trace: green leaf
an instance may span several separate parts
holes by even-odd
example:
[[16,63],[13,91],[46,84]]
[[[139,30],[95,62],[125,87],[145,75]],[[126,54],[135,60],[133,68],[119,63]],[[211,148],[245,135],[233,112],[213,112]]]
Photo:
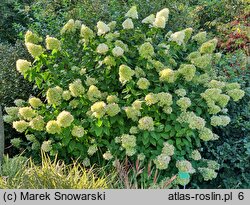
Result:
[[190,146],[190,142],[187,140],[186,139],[182,139],[183,143],[187,146]]
[[179,137],[183,136],[185,133],[185,129],[181,129],[177,132],[176,136]]
[[121,119],[118,119],[118,124],[123,126],[124,124],[124,122],[123,118],[119,118]]
[[168,140],[167,142],[172,145],[174,144],[174,141],[172,140]]
[[114,124],[117,120],[117,116],[113,116],[115,117],[111,117],[110,120],[111,124]]
[[44,81],[48,81],[47,80],[50,74],[49,72],[45,72],[41,74],[42,77]]
[[170,113],[170,119],[173,121],[177,120],[176,119],[176,115],[172,113],[171,115]]
[[153,139],[158,140],[159,139],[159,135],[154,132],[151,132],[150,135],[151,135]]
[[161,138],[165,139],[169,139],[169,136],[165,133],[161,133],[159,134]]
[[67,146],[69,143],[71,139],[68,137],[64,137],[62,140],[62,144],[65,146]]
[[35,79],[36,85],[38,86],[39,90],[42,86],[43,79],[39,78],[41,77],[36,77]]
[[144,131],[143,134],[144,139],[145,138],[149,138],[149,132]]
[[95,127],[94,131],[95,131],[96,136],[101,136],[103,129],[102,127]]
[[181,152],[182,148],[180,145],[176,145],[176,146]]
[[103,130],[105,134],[109,136],[110,134],[110,129],[108,127],[104,127],[104,129]]
[[199,107],[196,108],[196,113],[200,116],[202,113],[202,109]]
[[150,144],[149,143],[149,133],[148,132],[144,132],[143,135],[142,141],[144,145]]
[[98,119],[98,121],[96,123],[97,126],[100,127],[102,126],[103,122],[101,119]]
[[162,146],[165,141],[166,140],[159,139],[157,142],[158,145]]
[[165,126],[165,132],[169,132],[172,128],[172,126],[168,124]]
[[195,135],[193,131],[192,130],[188,130],[186,134],[186,136],[190,136],[188,137],[193,136]]
[[174,127],[177,132],[181,130],[181,128],[180,124],[176,124],[175,127]]
[[74,150],[76,146],[76,142],[72,140],[71,140],[68,146],[68,148],[69,152],[75,151]]
[[201,146],[200,139],[197,137],[196,136],[195,141],[197,146],[200,147]]
[[175,130],[171,130],[170,135],[171,137],[175,136],[176,133]]
[[186,153],[186,151],[185,150],[181,150],[181,155],[183,155],[183,157]]
[[150,138],[150,143],[155,146],[157,145],[155,144],[157,144],[155,139],[154,138]]
[[190,142],[192,142],[191,138],[188,136],[186,136],[186,139]]
[[177,138],[176,140],[176,144],[177,146],[182,144],[182,142],[180,138]]

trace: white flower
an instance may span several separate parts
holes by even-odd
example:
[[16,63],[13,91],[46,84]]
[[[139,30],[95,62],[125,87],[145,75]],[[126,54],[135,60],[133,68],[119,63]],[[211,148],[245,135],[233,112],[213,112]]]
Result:
[[88,42],[89,40],[90,39],[94,37],[94,32],[89,28],[85,25],[83,24],[81,27],[81,29],[80,34],[82,38],[83,36],[84,40],[84,41]]
[[27,71],[31,69],[31,62],[27,61],[28,60],[19,59],[16,61],[16,65],[17,71],[18,71],[22,74],[25,74]]
[[114,30],[116,26],[117,21],[116,23],[116,21],[110,21],[112,22],[108,23],[108,25],[110,29],[110,30]]
[[132,19],[129,18],[125,20],[122,24],[123,28],[126,29],[133,29],[134,27],[134,25]]
[[110,31],[110,29],[108,25],[101,21],[100,20],[97,24],[98,32],[97,33],[99,36],[106,33]]
[[106,151],[103,155],[103,158],[106,160],[110,160],[114,157],[113,156],[110,151]]
[[138,19],[138,15],[136,6],[132,6],[129,11],[125,14],[125,17],[128,17],[134,19]]
[[165,28],[166,20],[166,18],[162,16],[160,16],[154,19],[156,20],[153,22],[153,26],[159,28]]
[[30,53],[33,58],[40,56],[43,52],[44,51],[41,45],[37,45],[32,43],[25,43],[25,44],[27,48],[29,53]]
[[102,43],[98,45],[97,50],[96,48],[97,53],[104,54],[108,51],[109,48],[108,47],[105,43]]
[[169,39],[169,41],[173,41],[177,43],[179,45],[183,44],[185,37],[185,32],[183,31],[178,31],[180,32],[176,32],[172,34],[171,35]]
[[48,50],[52,50],[57,49],[55,50],[60,50],[61,48],[60,44],[61,44],[59,40],[53,37],[51,37],[47,35],[46,38],[46,47]]
[[119,46],[115,46],[115,48],[113,48],[112,52],[114,56],[118,57],[123,55],[124,54],[124,50],[120,47]]
[[142,23],[149,24],[153,24],[155,20],[155,16],[156,15],[152,14],[142,20]]
[[158,13],[157,11],[156,18],[163,17],[164,17],[166,22],[167,20],[168,22],[169,10],[168,8],[165,8],[160,11]]

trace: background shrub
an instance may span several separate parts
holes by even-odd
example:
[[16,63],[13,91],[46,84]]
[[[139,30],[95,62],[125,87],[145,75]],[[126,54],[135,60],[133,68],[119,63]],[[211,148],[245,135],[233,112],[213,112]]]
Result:
[[250,9],[248,4],[248,0],[244,0],[240,1],[236,0],[199,0],[194,2],[196,2],[196,9],[197,21],[196,21],[199,26],[199,28],[202,28],[208,31],[213,31],[211,32],[216,33],[216,30],[217,26],[230,22],[235,17],[240,15],[244,12],[249,13]]
[[[0,43],[0,103],[3,110],[5,106],[12,106],[14,105],[13,101],[16,99],[21,98],[25,100],[29,98],[29,96],[35,93],[32,88],[32,84],[31,84],[24,80],[24,79],[16,70],[15,61],[20,58],[28,58],[28,56],[25,48],[20,41],[14,45],[7,43]],[[9,147],[6,151],[12,156],[18,154],[17,150],[10,147],[10,140],[11,138],[20,136],[20,133],[17,133],[9,124],[5,123],[4,125],[5,139],[6,148]]]
[[246,93],[245,97],[238,103],[230,102],[228,108],[228,115],[230,116],[231,120],[230,124],[225,128],[214,129],[217,134],[221,136],[219,140],[209,144],[206,144],[204,151],[205,156],[211,159],[216,159],[221,166],[218,176],[212,183],[203,183],[201,184],[197,182],[194,186],[198,186],[202,188],[248,188],[250,185],[249,176],[250,163],[249,165],[250,153],[250,107],[249,101],[250,99],[250,72],[248,64],[248,56],[246,55],[244,50],[240,50],[223,55],[217,71],[222,75],[230,82],[239,82]]
[[242,13],[243,9],[247,14],[249,11],[249,7],[247,7],[247,0],[240,1],[234,0],[209,0],[181,0],[177,1],[173,0],[158,0],[154,1],[142,0],[93,0],[95,1],[89,0],[37,0],[33,1],[27,0],[19,0],[17,1],[7,1],[1,5],[2,7],[1,12],[4,12],[0,21],[1,28],[4,28],[5,32],[1,32],[3,41],[4,39],[14,44],[16,40],[22,38],[26,30],[30,29],[44,35],[48,33],[55,36],[58,34],[58,29],[62,26],[64,22],[70,19],[77,19],[81,20],[88,25],[95,24],[100,18],[104,21],[110,21],[113,19],[119,20],[118,18],[120,13],[125,13],[131,6],[136,5],[140,11],[141,16],[145,16],[149,13],[155,13],[162,8],[165,7],[169,8],[172,12],[170,15],[170,20],[168,25],[168,29],[173,30],[180,30],[189,27],[196,29],[204,29],[208,31],[216,32],[216,26],[225,23],[230,22],[236,16]]
[[[27,15],[25,9],[25,5],[27,5],[31,3],[33,1],[29,0],[2,0],[0,6],[0,17],[1,15],[0,24],[0,42],[6,42],[15,44],[17,39],[19,38],[19,34],[15,27],[16,24],[26,28],[28,23],[27,19],[28,21]],[[23,12],[18,9],[21,4],[23,7]]]
[[32,89],[32,85],[28,83],[24,79],[17,71],[16,68],[15,61],[20,58],[28,58],[28,53],[27,55],[26,48],[19,42],[18,42],[14,45],[13,45],[6,43],[0,43],[0,80],[1,84],[0,89],[0,102],[2,106],[11,105],[15,99],[20,98],[27,99],[29,96]]
[[225,51],[226,52],[233,52],[239,49],[244,50],[247,55],[249,56],[250,52],[249,48],[250,46],[249,26],[250,14],[243,14],[234,18],[236,19],[234,20],[229,23],[218,26],[218,33],[220,37],[220,41],[219,45],[220,49]]

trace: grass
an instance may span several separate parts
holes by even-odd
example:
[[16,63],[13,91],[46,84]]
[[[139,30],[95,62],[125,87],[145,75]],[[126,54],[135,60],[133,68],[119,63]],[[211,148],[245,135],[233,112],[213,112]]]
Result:
[[19,156],[12,159],[6,157],[1,167],[0,186],[1,189],[63,189],[105,189],[110,187],[109,183],[109,176],[99,176],[98,172],[100,173],[98,169],[90,168],[92,169],[87,169],[80,164],[76,162],[72,164],[68,165],[61,161],[56,158],[52,161],[46,154],[42,153],[42,164],[40,165],[35,164],[32,159],[27,159],[24,163],[24,158]]
[[67,165],[62,161],[56,158],[51,160],[49,156],[42,152],[42,163],[39,165],[35,164],[33,160],[22,156],[16,156],[12,158],[5,156],[2,165],[0,165],[0,189],[108,189],[149,189],[153,188],[168,189],[174,185],[176,176],[164,179],[161,178],[161,173],[156,170],[151,168],[151,163],[143,167],[138,159],[135,164],[131,164],[127,159],[122,162],[116,160],[115,166],[111,165],[107,165],[106,167],[98,168],[93,168],[87,169],[78,162]]

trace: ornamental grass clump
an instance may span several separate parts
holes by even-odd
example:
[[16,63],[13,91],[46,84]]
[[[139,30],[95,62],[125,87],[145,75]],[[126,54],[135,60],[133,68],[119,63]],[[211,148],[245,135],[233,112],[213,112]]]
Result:
[[[142,20],[135,7],[132,7],[125,16],[120,18],[121,22],[105,22],[99,21],[95,27],[91,28],[83,24],[79,25],[79,21],[70,20],[62,29],[60,39],[48,36],[44,42],[30,31],[26,34],[28,39],[39,39],[27,45],[28,50],[34,58],[33,62],[18,59],[17,68],[26,79],[36,83],[42,94],[41,99],[33,97],[18,107],[6,108],[7,114],[4,118],[19,132],[23,132],[27,136],[34,133],[32,138],[23,139],[19,144],[25,147],[27,151],[34,155],[38,155],[41,149],[51,155],[56,155],[67,160],[71,158],[82,160],[86,166],[96,163],[101,164],[109,162],[113,163],[117,160],[128,160],[134,165],[138,159],[144,167],[151,163],[156,170],[164,170],[161,177],[171,177],[181,172],[185,172],[190,175],[201,174],[206,181],[216,177],[216,169],[207,166],[199,151],[204,141],[217,140],[218,136],[214,134],[212,128],[216,126],[225,126],[231,121],[224,111],[230,100],[238,101],[245,95],[239,84],[222,82],[220,76],[216,76],[214,68],[219,59],[219,54],[215,52],[217,39],[208,40],[205,32],[193,34],[193,29],[189,28],[175,32],[166,32],[165,26],[169,16],[169,10],[165,8],[156,14],[152,14]],[[190,181],[177,177],[179,184],[184,185]]]
[[[29,159],[21,156],[17,156],[13,158],[5,157],[3,163],[0,167],[0,188],[3,189],[70,189],[105,189],[110,187],[110,181],[114,178],[111,173],[110,175],[100,176],[100,172],[104,171],[93,168],[87,169],[80,163],[76,161],[69,165],[67,165],[62,161],[58,160],[56,156],[53,161],[46,154],[42,153],[42,161],[41,165],[37,165],[31,158]],[[51,146],[48,142],[46,145],[42,145],[49,148]]]

